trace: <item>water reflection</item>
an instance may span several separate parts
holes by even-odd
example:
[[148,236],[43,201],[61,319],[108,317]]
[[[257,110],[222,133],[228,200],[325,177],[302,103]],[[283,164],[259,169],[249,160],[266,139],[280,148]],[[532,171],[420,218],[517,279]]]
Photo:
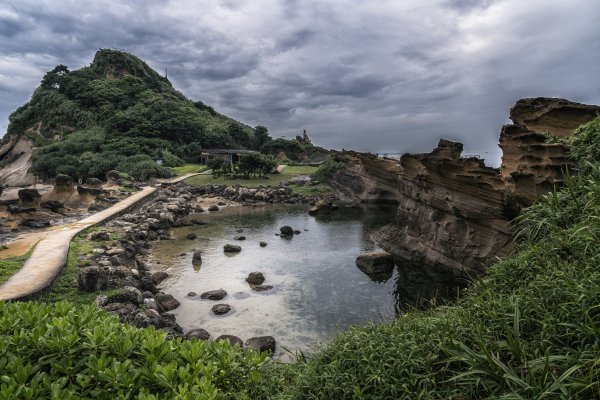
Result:
[[[161,242],[155,247],[154,256],[160,268],[172,275],[163,285],[164,289],[180,300],[181,306],[173,312],[184,329],[205,328],[215,337],[224,334],[234,334],[244,339],[258,335],[273,335],[282,348],[307,350],[320,342],[330,339],[335,333],[369,321],[379,322],[392,319],[409,304],[415,304],[415,299],[441,292],[442,286],[430,285],[426,276],[404,266],[396,267],[391,274],[373,279],[359,270],[354,263],[360,252],[378,250],[369,238],[374,231],[393,220],[395,207],[357,208],[342,208],[336,213],[315,217],[308,216],[304,206],[258,208],[227,208],[216,213],[190,216],[208,224],[174,229],[175,240]],[[218,318],[211,314],[210,308],[215,302],[186,297],[189,291],[199,293],[220,288],[226,290],[229,295],[220,301],[232,306],[234,312]],[[266,276],[265,285],[272,285],[273,289],[263,292],[254,292],[245,280],[249,272],[260,271]],[[287,240],[275,235],[284,224],[302,232]],[[223,251],[223,244],[240,244],[242,251],[231,258]],[[192,265],[192,252],[202,250],[202,267]],[[243,229],[244,241],[232,240]],[[193,231],[198,237],[194,240],[187,240],[186,236]],[[268,242],[266,247],[260,247],[260,241]]]

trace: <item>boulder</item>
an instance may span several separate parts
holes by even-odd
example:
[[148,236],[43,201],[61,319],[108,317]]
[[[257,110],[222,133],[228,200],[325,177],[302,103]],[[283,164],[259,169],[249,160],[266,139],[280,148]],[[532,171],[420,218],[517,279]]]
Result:
[[392,273],[394,266],[394,259],[392,254],[385,252],[370,252],[368,253],[364,253],[358,256],[356,260],[356,264],[359,269],[368,275],[379,275]]
[[54,182],[54,191],[57,192],[69,193],[74,192],[74,180],[71,176],[60,174],[55,177]]
[[275,354],[276,344],[275,339],[271,336],[263,336],[261,337],[255,337],[248,339],[245,343],[245,347],[258,351],[262,352],[267,351]]
[[260,285],[253,285],[251,289],[257,292],[262,292],[267,291],[273,289],[273,286],[271,285],[264,285],[258,284]]
[[102,182],[100,179],[96,178],[87,178],[85,182],[86,186],[92,188],[100,188],[102,184]]
[[107,289],[109,284],[109,280],[107,275],[104,269],[94,266],[83,268],[77,272],[77,285],[79,290],[85,292],[94,292]]
[[41,207],[44,208],[51,210],[52,212],[59,213],[65,208],[64,204],[62,202],[55,200],[50,200],[46,201],[42,201],[41,203]]
[[108,233],[104,231],[98,231],[100,232],[95,232],[90,235],[89,239],[93,241],[107,241],[111,240],[111,239]]
[[259,243],[260,247],[266,247],[267,245],[267,243],[263,241],[260,241]]
[[264,275],[260,272],[251,272],[245,280],[250,284],[253,285],[261,285],[265,280]]
[[316,202],[315,206],[310,209],[309,208],[308,214],[311,215],[315,215],[322,214],[337,210],[338,206],[334,204],[330,201],[322,200],[320,200]]
[[166,311],[170,311],[176,309],[180,305],[179,301],[178,301],[171,295],[169,294],[159,293],[155,295],[155,298],[159,305]]
[[212,307],[211,310],[215,315],[222,315],[226,314],[231,310],[231,306],[227,304],[217,304]]
[[246,240],[246,237],[242,235],[237,235],[232,238],[235,240],[241,241]]
[[163,271],[159,271],[154,273],[153,273],[151,277],[155,284],[159,284],[167,278],[169,277],[169,274]]
[[195,338],[199,340],[207,340],[210,338],[210,334],[204,329],[200,328],[196,328],[189,331],[185,336],[189,339]]
[[50,226],[50,222],[49,221],[45,221],[32,219],[26,219],[21,222],[21,226],[32,228],[36,228],[37,229],[46,227]]
[[37,211],[35,207],[22,207],[15,205],[9,205],[8,209],[9,213],[13,214],[17,214],[31,212]]
[[219,290],[213,290],[205,292],[200,295],[201,299],[216,300],[220,300],[227,296],[227,292],[226,291],[222,289],[217,289]]
[[136,305],[141,305],[143,302],[143,297],[141,291],[134,287],[130,286],[125,286],[115,293],[109,296],[109,303],[128,303]]
[[219,206],[212,204],[214,205],[211,205],[208,209],[208,211],[219,211]]
[[280,228],[280,232],[281,236],[293,236],[294,234],[294,229],[289,226],[283,226]]
[[18,192],[18,196],[21,203],[21,204],[30,206],[32,205],[36,205],[40,202],[41,196],[39,192],[35,189],[30,188],[26,188],[24,189],[20,189]]
[[78,185],[76,188],[79,195],[84,195],[97,196],[103,193],[103,190],[100,188],[91,188],[85,187]]
[[221,335],[214,340],[219,341],[223,341],[227,340],[233,346],[238,345],[239,347],[243,347],[243,343],[242,339],[236,336],[232,335]]
[[195,250],[197,251],[194,251],[192,259],[192,264],[196,266],[200,266],[202,263],[202,252],[199,250]]
[[197,234],[195,233],[190,233],[186,235],[186,239],[191,240],[193,240],[197,238]]
[[236,253],[241,252],[242,248],[238,245],[237,245],[228,244],[224,245],[224,252],[232,253]]

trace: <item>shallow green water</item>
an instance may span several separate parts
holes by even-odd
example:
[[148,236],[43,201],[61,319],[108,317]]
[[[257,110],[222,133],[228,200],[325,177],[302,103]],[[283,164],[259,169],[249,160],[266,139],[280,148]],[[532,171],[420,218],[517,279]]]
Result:
[[[370,208],[344,209],[325,217],[311,217],[306,212],[306,206],[255,208],[243,207],[227,208],[215,213],[190,216],[208,222],[208,225],[196,226],[174,229],[175,240],[161,242],[155,247],[154,256],[160,267],[172,276],[161,285],[165,292],[172,294],[181,302],[181,306],[173,311],[183,329],[205,328],[214,338],[222,334],[233,334],[245,340],[253,336],[270,335],[276,338],[280,355],[284,350],[309,350],[350,326],[393,319],[404,306],[419,299],[431,297],[446,286],[438,284],[412,269],[397,268],[389,279],[374,280],[356,268],[355,259],[361,252],[377,250],[369,239],[370,234],[393,220],[394,208]],[[254,292],[244,280],[252,271],[261,271],[266,277],[265,285],[273,285],[273,289],[262,293]],[[222,288],[229,293],[222,301],[199,300],[202,292]],[[284,224],[302,232],[291,239],[284,239],[275,235]],[[232,311],[223,316],[212,315],[210,308],[219,302],[232,305]],[[224,254],[222,246],[226,243],[242,245],[241,253],[233,255]],[[193,250],[203,250],[203,262],[200,268],[192,266],[192,254]],[[199,236],[194,240],[187,240],[186,235],[192,231]],[[234,235],[246,235],[246,241],[233,240]],[[262,249],[258,241],[264,241],[269,244]],[[192,291],[199,295],[193,298],[186,295]]]

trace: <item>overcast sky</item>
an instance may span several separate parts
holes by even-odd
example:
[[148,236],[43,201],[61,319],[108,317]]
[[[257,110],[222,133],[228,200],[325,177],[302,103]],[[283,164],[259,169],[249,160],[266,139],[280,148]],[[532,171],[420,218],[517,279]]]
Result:
[[353,0],[188,0],[80,1],[2,0],[0,7],[0,135],[5,133],[9,114],[29,99],[45,72],[62,63],[74,70],[90,63],[97,48],[125,49],[140,57],[161,73],[168,69],[168,77],[180,91],[250,125],[266,125],[273,136],[293,137],[305,128],[317,146],[376,152],[427,152],[443,137],[464,142],[466,153],[480,154],[496,165],[500,152],[497,146],[501,126],[508,121],[509,108],[518,98],[542,96],[561,97],[585,103],[600,104],[600,0]]

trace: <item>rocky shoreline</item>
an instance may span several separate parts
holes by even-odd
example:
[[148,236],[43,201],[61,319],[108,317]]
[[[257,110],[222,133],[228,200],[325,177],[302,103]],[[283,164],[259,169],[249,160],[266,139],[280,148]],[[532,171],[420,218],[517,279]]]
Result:
[[[125,214],[107,223],[103,227],[88,234],[88,239],[96,245],[90,254],[85,255],[78,260],[77,283],[80,292],[105,292],[96,298],[96,304],[105,310],[118,316],[120,320],[138,327],[154,327],[165,330],[170,337],[196,338],[208,341],[211,334],[199,326],[185,333],[170,312],[179,306],[179,301],[161,289],[160,283],[169,277],[165,272],[154,272],[150,261],[153,244],[158,241],[171,239],[171,228],[204,223],[199,218],[188,218],[191,213],[215,212],[224,206],[264,206],[270,204],[314,204],[321,198],[317,196],[306,197],[294,194],[288,185],[270,188],[247,188],[239,186],[209,185],[199,188],[182,183],[172,185],[163,185],[152,198]],[[249,339],[245,342],[233,335],[223,335],[218,338],[259,350],[275,352],[275,339],[269,336]],[[258,285],[258,289],[268,290],[268,285]],[[212,294],[203,293],[204,298],[214,298]],[[202,262],[199,253],[193,262]],[[222,307],[214,313],[225,313]]]

